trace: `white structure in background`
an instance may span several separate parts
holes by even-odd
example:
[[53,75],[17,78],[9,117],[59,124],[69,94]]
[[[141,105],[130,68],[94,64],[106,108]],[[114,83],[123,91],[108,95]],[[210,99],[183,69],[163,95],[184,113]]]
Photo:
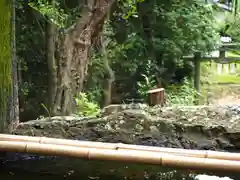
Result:
[[[230,63],[225,64],[217,63],[217,74],[225,74],[223,73],[230,74],[228,73],[235,74],[236,72],[236,65],[237,64],[233,63],[228,64]],[[220,54],[219,51],[215,51],[211,52],[208,56],[213,57],[219,57]],[[227,36],[226,39],[224,40],[227,40]]]
[[238,65],[234,64],[231,63],[230,66],[230,72],[231,74],[235,74],[236,72],[236,66]]
[[234,74],[238,72],[236,72],[237,70],[237,64],[233,63],[227,64],[222,64],[218,63],[217,66],[217,74]]
[[201,175],[197,175],[195,178],[195,180],[234,180],[228,177],[219,177],[215,176]]
[[232,40],[231,37],[221,37],[220,40],[221,38],[221,42],[225,43],[229,43],[233,41]]
[[[236,65],[237,67],[236,63],[224,64],[222,64],[218,63],[217,66],[217,73],[220,74],[230,74],[228,73],[235,74],[236,72]],[[231,37],[221,37],[221,42],[225,43],[229,43],[233,41],[232,40]],[[213,51],[211,54],[212,57],[219,57],[219,53],[220,55],[219,51]]]
[[225,73],[228,74],[229,74],[229,64],[227,64],[223,67],[225,67]]
[[217,64],[217,74],[222,74],[222,68],[223,64]]

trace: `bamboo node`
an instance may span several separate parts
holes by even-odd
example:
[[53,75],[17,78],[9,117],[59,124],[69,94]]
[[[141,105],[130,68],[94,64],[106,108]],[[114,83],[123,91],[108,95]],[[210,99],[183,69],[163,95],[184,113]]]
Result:
[[208,158],[209,154],[208,155],[208,151],[205,151],[204,156],[204,158]]
[[163,157],[161,155],[159,161],[160,162],[160,166],[164,166],[164,164]]
[[44,137],[40,137],[38,143],[40,144],[44,144]]
[[24,152],[28,153],[28,145],[29,144],[25,143],[24,150]]
[[90,153],[91,149],[88,149],[87,155],[87,159],[90,160],[91,158],[91,151]]
[[122,143],[117,143],[115,147],[115,151],[116,150],[122,149],[121,148]]

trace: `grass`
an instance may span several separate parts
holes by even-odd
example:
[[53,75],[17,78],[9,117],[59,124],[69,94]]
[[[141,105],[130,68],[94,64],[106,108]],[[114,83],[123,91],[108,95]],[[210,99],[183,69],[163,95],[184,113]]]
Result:
[[[201,64],[201,77],[202,81],[207,82],[211,84],[240,84],[240,64],[237,64],[236,73],[237,74],[232,74],[223,72],[222,74],[218,74],[217,71],[217,63],[215,63],[213,62],[210,67],[209,65],[210,64],[206,62]],[[228,64],[224,64],[223,66],[228,66]]]
[[212,83],[221,84],[240,84],[240,76],[236,75],[227,74],[223,75],[218,75],[214,77],[213,76]]
[[204,104],[208,101],[207,99],[211,100],[209,99],[218,99],[228,95],[236,92],[239,93],[238,88],[230,86],[230,84],[235,85],[239,84],[240,86],[240,64],[238,64],[238,66],[236,70],[236,74],[230,74],[226,73],[220,74],[217,73],[217,63],[212,63],[210,67],[209,62],[206,62],[201,64],[201,82],[202,80],[201,89],[201,94],[202,96],[201,103]]
[[226,57],[240,57],[240,55],[234,52],[229,51],[227,52],[226,53]]

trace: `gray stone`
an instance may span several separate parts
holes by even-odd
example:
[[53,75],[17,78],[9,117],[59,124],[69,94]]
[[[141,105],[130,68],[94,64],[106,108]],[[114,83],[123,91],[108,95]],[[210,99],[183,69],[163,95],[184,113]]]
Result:
[[[206,106],[176,107],[148,107],[141,105],[134,106],[134,109],[127,105],[111,105],[103,110],[100,117],[62,117],[42,118],[38,120],[22,123],[18,127],[14,134],[34,136],[43,136],[60,138],[84,140],[106,142],[148,145],[153,146],[192,149],[206,149],[239,152],[240,146],[240,123],[239,114],[228,107],[210,107]],[[122,175],[124,174],[123,178],[128,177],[134,179],[132,174],[122,166],[116,165],[116,166],[106,163],[103,166],[101,162],[92,162],[78,161],[60,158],[56,160],[62,168],[70,163],[78,163],[72,168],[76,172],[82,173],[83,169],[75,168],[80,166],[84,167],[84,173],[95,172],[97,177],[104,174],[111,174],[121,179]],[[141,177],[157,175],[159,171],[159,166],[155,169],[151,166],[149,169],[144,166],[134,166],[133,171]],[[45,165],[39,165],[40,161],[29,161],[24,160],[24,163],[29,165],[32,169],[41,167],[43,171],[50,171],[48,164],[53,164],[53,159],[44,159]],[[22,169],[25,166],[22,160],[27,156],[22,157],[19,154],[20,161],[16,161],[15,165]],[[93,169],[100,166],[101,168],[95,171]],[[161,179],[159,174],[156,179]],[[161,177],[163,176],[161,169]],[[175,178],[169,178],[173,180]],[[175,174],[179,172],[174,172]]]

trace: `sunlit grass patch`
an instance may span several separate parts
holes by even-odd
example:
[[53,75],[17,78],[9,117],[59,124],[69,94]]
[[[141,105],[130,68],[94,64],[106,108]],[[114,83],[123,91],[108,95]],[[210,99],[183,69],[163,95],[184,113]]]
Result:
[[213,77],[212,78],[212,83],[225,84],[240,84],[240,76],[236,75],[226,74],[222,75],[216,75]]

